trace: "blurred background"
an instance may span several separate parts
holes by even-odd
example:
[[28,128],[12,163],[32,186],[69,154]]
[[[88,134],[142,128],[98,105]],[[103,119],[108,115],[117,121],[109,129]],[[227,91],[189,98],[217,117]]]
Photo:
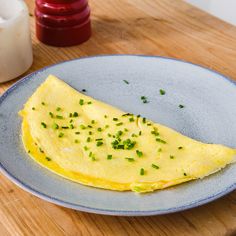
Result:
[[236,11],[235,13],[236,5],[236,0],[186,0],[186,2],[190,3],[222,19],[234,25],[236,25]]

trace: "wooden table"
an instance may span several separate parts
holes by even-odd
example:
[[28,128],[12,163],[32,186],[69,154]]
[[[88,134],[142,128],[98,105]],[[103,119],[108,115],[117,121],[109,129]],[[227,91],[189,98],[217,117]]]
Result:
[[[90,55],[105,54],[138,54],[159,55],[180,58],[212,68],[236,80],[236,70],[235,66],[236,54],[236,27],[228,24],[179,0],[91,0],[90,5],[92,9],[93,35],[89,41],[79,46],[59,49],[41,44],[35,37],[34,24],[34,16],[30,17],[31,22],[34,56],[34,63],[31,68],[26,74],[51,64],[78,57]],[[160,216],[148,217],[120,217],[106,216],[84,213],[60,207],[44,201],[25,192],[17,187],[2,175],[0,175],[0,235],[88,235],[214,235],[236,235],[236,191],[216,201],[194,209],[178,213]],[[0,93],[4,92],[16,80],[0,85]],[[30,11],[33,15],[34,1],[27,0]]]

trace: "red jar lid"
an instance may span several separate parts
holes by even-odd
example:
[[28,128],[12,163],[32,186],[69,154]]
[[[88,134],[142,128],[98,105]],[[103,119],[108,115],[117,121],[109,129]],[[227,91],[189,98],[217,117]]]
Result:
[[90,11],[87,0],[36,0],[36,7],[35,11],[36,19],[36,34],[39,40],[46,44],[57,46],[70,46],[82,43],[90,38],[91,34]]

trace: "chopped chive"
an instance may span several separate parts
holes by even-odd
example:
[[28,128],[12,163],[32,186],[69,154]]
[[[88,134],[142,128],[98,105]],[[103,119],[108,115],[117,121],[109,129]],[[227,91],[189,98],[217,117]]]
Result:
[[132,137],[137,137],[137,135],[133,133],[131,136]]
[[69,127],[67,126],[63,126],[60,128],[65,129],[69,129]]
[[141,96],[141,100],[146,100],[147,98],[145,96]]
[[118,118],[113,118],[113,121],[118,121]]
[[79,135],[81,133],[79,132],[75,132],[76,135]]
[[136,151],[136,155],[137,153],[138,157],[142,157],[143,155],[143,153],[141,151],[137,150]]
[[89,131],[89,135],[92,135],[92,131]]
[[103,144],[103,142],[102,141],[98,141],[96,145],[97,146],[102,146]]
[[112,155],[107,155],[107,160],[111,160],[112,159]]
[[156,169],[160,169],[158,168],[160,167],[154,164],[151,165],[151,166]]
[[184,176],[188,176],[187,175],[184,171]]
[[51,158],[47,157],[44,158],[48,161],[51,161]]
[[72,119],[68,122],[71,123],[75,120]]
[[78,117],[78,113],[76,112],[74,112],[73,115],[73,117]]
[[99,141],[103,140],[103,138],[99,138],[94,140]]
[[90,100],[87,104],[89,105],[93,103],[91,102]]
[[32,107],[32,110],[35,110],[35,107]]
[[58,136],[60,138],[64,136],[64,133],[60,132]]
[[158,130],[154,130],[150,132],[152,133],[150,134],[153,134],[155,136],[159,136],[159,132],[156,131]]
[[130,113],[126,113],[121,116],[130,116],[134,115]]
[[105,125],[105,128],[109,128],[109,125]]
[[147,126],[151,126],[153,124],[149,123],[148,122]]
[[70,129],[74,129],[75,128],[73,124],[70,124]]
[[56,114],[56,118],[59,119],[63,119],[63,116],[57,115]]
[[117,123],[116,126],[119,126],[123,125],[123,122],[119,122],[121,123]]
[[108,118],[108,116],[106,115],[104,115],[104,118]]
[[91,142],[91,138],[89,136],[87,139],[87,142]]
[[80,126],[81,129],[86,129],[86,126],[82,124]]
[[32,151],[28,150],[28,154],[29,153]]
[[159,147],[158,152],[162,152],[162,148],[160,148]]
[[86,146],[84,146],[84,150],[86,151],[90,149]]
[[61,111],[61,109],[62,108],[58,107],[57,106],[56,111]]
[[140,170],[140,175],[144,175],[145,173],[144,169],[142,167]]
[[70,119],[73,115],[72,113],[69,113],[69,114]]
[[180,150],[184,148],[181,146],[178,147],[179,151]]
[[93,128],[94,127],[90,125],[86,126],[89,128]]
[[159,138],[156,138],[156,141],[161,143],[166,144],[166,141],[163,140]]
[[80,105],[84,105],[84,100],[82,99],[80,99],[79,103]]
[[126,132],[128,132],[128,129],[126,128],[123,130]]
[[160,94],[161,95],[165,95],[167,93],[162,89],[159,90]]
[[139,131],[139,136],[141,136],[142,135],[142,131]]
[[59,125],[55,123],[52,125],[53,130],[54,129],[59,129]]
[[79,143],[79,140],[77,139],[74,140],[75,143]]
[[146,119],[145,116],[142,120],[143,123],[146,123]]
[[45,102],[40,103],[44,106],[45,106]]
[[135,161],[134,158],[124,158],[130,162],[134,162]]
[[107,135],[108,137],[112,137],[112,136],[109,132]]
[[138,113],[137,118],[140,118],[141,115],[139,114]]
[[39,146],[39,150],[41,153],[45,153],[44,152]]
[[181,104],[180,103],[179,108],[181,108],[181,109],[185,107],[185,106]]
[[97,131],[100,132],[102,131],[102,128],[98,127],[100,128],[97,128]]
[[92,120],[91,123],[94,124],[95,124],[95,120]]
[[123,80],[124,83],[128,84],[130,83],[126,80]]
[[174,159],[174,156],[172,155],[170,155],[170,159]]
[[130,122],[134,122],[134,118],[132,117],[130,118],[129,119]]
[[41,122],[41,124],[43,128],[47,128],[47,125],[43,122]]
[[53,118],[54,116],[52,112],[49,112],[50,117]]
[[82,92],[87,92],[87,90],[86,89],[82,89]]

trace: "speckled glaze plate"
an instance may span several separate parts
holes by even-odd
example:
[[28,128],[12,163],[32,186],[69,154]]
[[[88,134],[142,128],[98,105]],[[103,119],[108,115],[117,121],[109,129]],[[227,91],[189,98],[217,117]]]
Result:
[[[81,185],[62,178],[52,173],[40,166],[27,156],[23,149],[20,136],[21,119],[17,113],[35,90],[46,78],[50,74],[54,74],[78,90],[86,89],[88,95],[132,113],[140,114],[152,120],[166,125],[192,138],[209,143],[220,143],[236,149],[236,84],[221,74],[194,64],[169,58],[144,56],[118,55],[111,56],[100,56],[73,60],[47,67],[28,76],[16,83],[0,97],[0,168],[2,173],[19,186],[29,192],[43,199],[62,206],[88,212],[112,215],[138,216],[163,214],[180,211],[201,205],[223,196],[236,188],[236,164],[231,165],[223,170],[202,180],[193,181],[153,193],[139,195],[132,192],[118,192],[98,189]],[[150,102],[146,104],[142,103],[140,99],[142,95],[146,96]],[[164,89],[166,93],[163,97],[159,93],[159,89]],[[178,108],[179,103],[186,106],[182,109]],[[129,80],[128,85],[122,80]]]

